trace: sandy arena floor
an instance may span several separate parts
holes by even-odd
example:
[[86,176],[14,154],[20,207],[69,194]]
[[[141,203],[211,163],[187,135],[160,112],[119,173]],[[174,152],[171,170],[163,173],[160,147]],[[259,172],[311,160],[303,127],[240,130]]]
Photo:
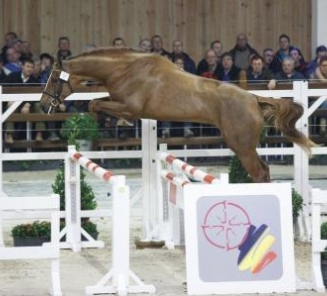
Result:
[[[186,290],[185,254],[183,249],[168,250],[164,248],[160,249],[136,249],[133,240],[141,235],[142,218],[138,216],[132,216],[131,227],[131,256],[130,260],[131,268],[146,284],[153,284],[156,288],[156,295],[174,296],[187,295]],[[110,234],[111,224],[110,219],[98,219],[97,223],[100,231],[99,239],[104,241],[107,245],[102,249],[84,249],[80,254],[67,250],[61,251],[61,272],[62,288],[64,296],[78,296],[85,295],[85,286],[94,285],[109,270],[111,262]],[[0,296],[41,296],[48,295],[50,284],[50,262],[46,260],[38,260],[34,261],[0,261]],[[297,276],[306,281],[310,281],[311,244],[295,241],[295,255]],[[53,180],[56,172],[51,172],[23,173],[5,173],[4,182],[17,182],[20,178],[25,181],[39,179],[40,174],[43,180]],[[271,169],[273,177],[283,173],[284,176],[292,175],[292,168],[274,167]],[[6,245],[12,245],[12,239],[9,234],[11,224],[5,224],[6,236]],[[324,176],[326,168],[318,167],[311,171],[317,177]],[[300,291],[295,294],[288,295],[322,295],[312,291]],[[128,178],[139,178],[140,171],[129,171]],[[219,173],[213,169],[208,169],[209,172]]]

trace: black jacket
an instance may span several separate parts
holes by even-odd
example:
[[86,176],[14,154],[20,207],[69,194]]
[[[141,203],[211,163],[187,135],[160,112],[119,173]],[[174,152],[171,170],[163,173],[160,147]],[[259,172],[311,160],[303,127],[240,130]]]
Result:
[[32,76],[24,83],[21,76],[22,76],[22,71],[18,72],[11,73],[5,78],[4,83],[13,84],[37,84],[38,82],[38,80],[33,76]]
[[240,75],[241,69],[233,65],[229,73],[229,80],[224,79],[224,69],[221,67],[217,67],[217,68],[214,74],[217,76],[218,80],[223,81],[239,82],[237,81],[241,78],[239,77]]

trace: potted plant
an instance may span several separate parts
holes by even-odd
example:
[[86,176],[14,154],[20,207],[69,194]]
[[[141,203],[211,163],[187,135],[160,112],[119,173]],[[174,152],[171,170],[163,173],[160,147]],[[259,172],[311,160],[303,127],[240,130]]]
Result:
[[74,145],[78,146],[78,149],[82,151],[88,151],[92,149],[92,141],[100,138],[99,124],[95,118],[89,114],[79,113],[71,116],[64,121],[60,133],[63,139],[66,139],[70,145]]
[[[80,176],[81,188],[81,210],[92,210],[96,209],[97,205],[96,198],[93,190],[91,186],[86,182],[85,177],[84,169],[82,167]],[[65,210],[65,180],[64,167],[65,166],[61,165],[57,172],[57,174],[54,183],[52,184],[52,188],[54,193],[60,195],[60,210],[63,211]],[[97,225],[95,224],[87,218],[82,218],[81,225],[84,230],[89,233],[92,237],[96,239],[98,235]],[[64,221],[61,221],[61,230],[64,226]]]
[[[322,252],[321,255],[321,268],[323,280],[325,287],[327,287],[327,252]],[[326,240],[327,240],[327,222],[323,222],[321,225],[321,239]]]
[[36,221],[32,223],[21,224],[17,225],[12,229],[11,233],[13,237],[14,242],[14,246],[40,246],[45,242],[49,242],[51,238],[51,223],[47,221]]

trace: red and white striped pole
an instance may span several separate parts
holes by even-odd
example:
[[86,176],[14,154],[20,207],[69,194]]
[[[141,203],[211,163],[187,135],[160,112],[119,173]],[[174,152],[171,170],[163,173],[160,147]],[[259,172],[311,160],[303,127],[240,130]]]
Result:
[[177,158],[176,157],[165,152],[161,152],[163,153],[160,153],[160,160],[161,160],[183,171],[188,175],[199,181],[201,181],[208,184],[215,184],[223,182],[219,179],[210,174],[208,174],[197,168]]
[[72,150],[73,151],[69,151],[69,156],[83,167],[104,181],[117,184],[118,183],[116,183],[119,179],[121,183],[125,182],[125,176],[116,176],[111,172],[107,170],[106,170],[91,160],[85,157],[79,152]]
[[166,170],[162,170],[161,172],[161,176],[166,180],[180,187],[183,187],[188,184],[191,184],[191,182],[184,180],[183,180],[175,175],[175,174]]

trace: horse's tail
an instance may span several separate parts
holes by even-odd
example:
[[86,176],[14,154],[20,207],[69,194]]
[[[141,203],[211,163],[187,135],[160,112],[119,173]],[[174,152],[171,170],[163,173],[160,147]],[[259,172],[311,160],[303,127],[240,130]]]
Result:
[[291,141],[297,144],[302,148],[309,154],[311,154],[311,147],[319,146],[313,142],[306,136],[295,128],[295,125],[298,119],[302,116],[304,111],[302,106],[298,103],[294,102],[290,99],[276,99],[261,97],[257,97],[258,102],[261,109],[263,113],[264,120],[268,123],[273,125],[278,129]]

